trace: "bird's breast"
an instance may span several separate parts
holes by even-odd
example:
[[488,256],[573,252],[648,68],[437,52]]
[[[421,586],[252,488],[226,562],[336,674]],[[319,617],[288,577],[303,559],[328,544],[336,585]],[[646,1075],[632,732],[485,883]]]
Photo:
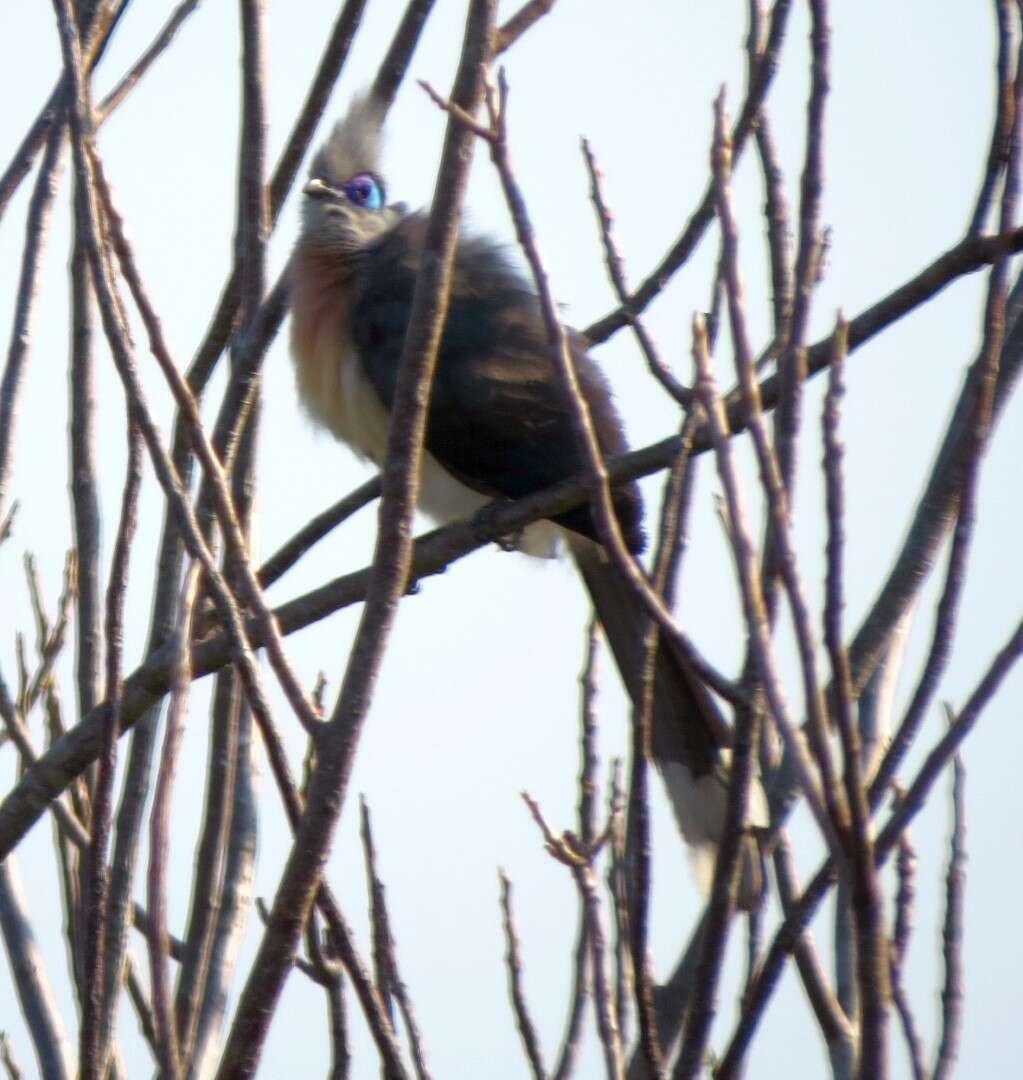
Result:
[[[351,334],[351,294],[347,277],[334,262],[299,248],[294,263],[291,339],[299,398],[308,415],[362,457],[382,467],[386,458],[390,416],[366,373]],[[470,515],[490,500],[452,475],[428,450],[421,460],[419,508],[441,525]],[[551,558],[557,550],[557,527],[545,521],[529,526],[519,544],[520,550],[542,558]]]
[[329,261],[314,254],[299,252],[296,256],[292,303],[292,347],[299,398],[310,417],[352,448],[358,455],[381,465],[386,454],[388,431],[388,415],[376,392],[364,374],[351,335],[351,296],[346,276]]

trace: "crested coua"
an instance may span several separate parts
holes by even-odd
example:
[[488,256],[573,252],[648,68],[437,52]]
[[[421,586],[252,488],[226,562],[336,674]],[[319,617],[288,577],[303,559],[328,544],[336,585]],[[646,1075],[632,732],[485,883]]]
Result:
[[[382,467],[387,450],[388,422],[426,228],[426,216],[389,203],[379,166],[382,113],[371,98],[357,99],[314,158],[304,196],[302,226],[292,262],[292,345],[299,397],[310,416],[363,457]],[[495,244],[478,237],[462,236],[457,246],[449,304],[431,391],[420,485],[420,508],[440,523],[468,515],[495,498],[519,498],[585,471],[535,293]],[[724,822],[729,732],[706,688],[663,637],[656,659],[651,737],[651,753],[665,781],[681,832],[698,855],[713,856]],[[550,557],[563,537],[591,595],[628,692],[636,702],[641,696],[646,614],[601,547],[590,506],[584,505],[529,527],[514,542],[525,553]],[[572,357],[600,447],[609,458],[626,450],[624,432],[606,381],[577,334],[571,341]],[[644,548],[641,495],[635,482],[615,487],[614,506],[628,549],[636,555]],[[760,864],[754,837],[746,838],[739,901],[745,908],[756,904],[760,889]]]

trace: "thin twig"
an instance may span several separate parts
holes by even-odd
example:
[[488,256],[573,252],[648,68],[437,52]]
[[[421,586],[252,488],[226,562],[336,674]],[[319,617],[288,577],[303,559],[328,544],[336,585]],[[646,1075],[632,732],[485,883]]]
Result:
[[902,980],[902,969],[909,942],[914,914],[916,855],[907,831],[899,839],[896,869],[898,884],[895,899],[895,918],[890,950],[890,973],[893,1001],[899,1016],[914,1080],[926,1080],[927,1074],[923,1060],[923,1045]]
[[946,876],[945,914],[942,932],[943,956],[945,975],[941,996],[941,1034],[931,1080],[948,1080],[954,1073],[961,1039],[966,985],[963,960],[964,922],[964,905],[966,874],[965,771],[961,758],[957,753],[953,759],[952,807],[953,815],[948,868]]
[[[0,178],[0,219],[10,199],[31,168],[32,162],[40,147],[51,137],[55,125],[62,121],[63,112],[66,105],[69,81],[66,73],[62,73],[35,120],[23,139],[11,162]],[[85,68],[90,71],[100,57],[127,3],[122,2],[118,8],[111,4],[92,4],[80,5],[80,10],[76,13],[81,21],[76,28],[84,40],[81,51]]]
[[[822,244],[820,215],[824,178],[825,109],[830,88],[830,33],[826,0],[810,0],[810,86],[807,109],[804,164],[801,179],[797,233],[798,239],[793,276],[793,296],[785,343],[778,364],[780,391],[778,408],[775,415],[776,452],[780,474],[791,506],[794,498],[797,441],[800,422],[802,387],[807,372],[802,355],[811,313],[813,294],[818,284]],[[772,548],[773,533],[767,544]]]
[[[205,1075],[212,1071],[214,1056],[219,1053],[219,1032],[226,1009],[240,942],[251,906],[257,842],[259,768],[257,761],[262,754],[251,711],[243,699],[230,707],[238,713],[236,726],[234,774],[229,811],[230,827],[224,856],[219,910],[212,932],[204,989],[194,1034],[190,1039],[190,1058],[195,1075]],[[229,672],[224,672],[233,682],[232,699],[241,699],[240,681]]]
[[227,843],[234,824],[232,811],[239,760],[238,743],[241,703],[240,689],[234,671],[226,670],[218,673],[211,702],[210,733],[203,826],[195,860],[191,905],[185,938],[187,944],[177,982],[174,1009],[182,1060],[192,1062],[203,998],[206,994],[216,931],[227,883],[225,876]]
[[13,465],[14,440],[19,398],[27,360],[38,291],[38,277],[48,232],[53,202],[58,184],[64,132],[58,131],[50,136],[26,215],[25,239],[9,347],[0,388],[0,510],[4,509],[5,497]]
[[99,104],[95,112],[95,124],[97,129],[122,102],[144,76],[152,65],[171,44],[180,27],[198,6],[199,0],[182,0],[171,14],[150,45]]
[[147,901],[150,924],[148,936],[153,1012],[161,1074],[173,1080],[182,1075],[182,1063],[177,1027],[174,1017],[166,959],[167,952],[166,867],[169,856],[169,819],[175,771],[188,708],[191,621],[199,582],[199,565],[194,562],[187,573],[181,596],[178,637],[178,668],[167,717],[164,741],[153,799],[149,843],[149,868],[147,878]]
[[797,765],[801,789],[830,849],[836,852],[840,850],[803,737],[791,718],[780,678],[764,609],[755,550],[746,520],[744,504],[732,455],[732,447],[722,405],[710,367],[702,321],[697,318],[694,322],[694,356],[700,371],[698,388],[715,442],[716,460],[727,499],[733,549],[740,581],[746,622],[755,643],[755,657],[773,717]]
[[30,908],[21,884],[16,857],[12,854],[0,863],[0,934],[3,938],[11,971],[11,978],[39,1066],[39,1075],[56,1080],[69,1080],[76,1075],[73,1048],[64,1031],[59,1012],[49,984],[46,965],[40,953],[30,920]]
[[297,173],[298,168],[339,76],[343,68],[366,7],[366,0],[345,0],[333,25],[303,104],[294,122],[287,142],[278,160],[268,186],[270,222],[275,223]]
[[379,475],[373,477],[312,519],[279,548],[256,572],[261,586],[265,589],[285,574],[311,548],[334,529],[378,497],[381,490],[381,479]]
[[422,1037],[407,988],[401,978],[397,961],[397,951],[386,903],[384,886],[376,870],[376,854],[372,833],[369,809],[365,799],[360,798],[360,830],[366,864],[366,873],[371,895],[371,920],[373,936],[373,948],[378,990],[389,1017],[391,1013],[390,999],[392,995],[397,1002],[408,1037],[413,1065],[419,1080],[429,1080],[430,1074],[427,1066]]
[[93,293],[84,234],[83,193],[77,178],[74,185],[74,245],[72,250],[70,315],[71,332],[69,424],[70,462],[69,486],[71,491],[74,539],[80,573],[77,601],[76,637],[77,641],[76,674],[79,714],[83,715],[92,709],[102,693],[101,536],[100,503],[97,463]]
[[141,1035],[147,1044],[154,1060],[158,1059],[157,1039],[151,1003],[140,975],[137,962],[130,950],[125,956],[125,984],[138,1022]]
[[613,217],[609,209],[603,187],[602,175],[588,140],[583,138],[581,144],[590,180],[590,195],[598,217],[608,274],[619,303],[625,312],[650,372],[670,396],[682,407],[690,405],[693,399],[693,391],[679,382],[661,358],[651,336],[640,316],[631,312],[623,259],[613,233]]
[[570,831],[557,836],[547,822],[539,805],[527,792],[522,792],[522,797],[543,836],[548,853],[571,871],[581,898],[588,923],[593,979],[593,995],[597,1026],[609,1080],[621,1080],[624,1076],[624,1064],[620,1033],[617,1026],[615,999],[609,972],[608,950],[602,912],[602,907],[594,863],[601,849],[611,835],[613,826],[610,821],[601,835],[590,846],[584,846]]
[[[947,732],[930,751],[908,789],[877,836],[875,847],[877,867],[881,867],[912,820],[924,804],[935,781],[944,771],[1011,670],[1023,655],[1023,621],[1021,621],[1005,644],[997,653]],[[804,890],[779,928],[757,975],[744,1000],[742,1012],[725,1053],[715,1072],[715,1080],[727,1080],[736,1076],[767,1003],[777,984],[785,958],[812,917],[835,877],[835,867],[827,860]]]
[[993,4],[997,30],[997,58],[995,68],[995,108],[987,160],[973,211],[966,235],[979,235],[988,216],[995,196],[998,177],[1006,165],[1009,156],[1013,122],[1013,79],[1011,69],[1013,57],[1013,24],[1011,0],[994,0]]
[[840,315],[835,330],[835,349],[822,417],[823,464],[825,477],[827,521],[824,639],[831,663],[835,722],[843,749],[845,790],[850,816],[848,889],[856,928],[856,964],[860,1026],[859,1069],[862,1080],[882,1079],[887,1073],[886,1029],[889,992],[888,945],[883,923],[883,901],[875,867],[869,804],[859,734],[855,721],[849,661],[843,634],[844,585],[845,509],[843,450],[839,431],[841,398],[844,394],[843,370],[845,359],[846,325]]
[[712,164],[715,180],[715,198],[722,234],[722,257],[736,369],[770,518],[766,547],[774,552],[775,568],[782,578],[788,599],[800,655],[810,745],[820,772],[823,795],[834,830],[840,833],[844,829],[848,812],[836,779],[827,738],[827,725],[816,667],[816,647],[810,623],[809,606],[798,568],[791,524],[791,496],[778,452],[772,448],[762,416],[744,307],[744,293],[738,258],[738,229],[731,198],[731,152],[727,137],[723,95],[719,95],[715,105],[715,140]]
[[739,690],[703,657],[680,628],[660,596],[652,588],[636,558],[627,549],[615,511],[608,472],[586,400],[582,394],[570,351],[568,334],[560,318],[524,199],[513,172],[508,145],[506,112],[508,88],[502,71],[499,75],[497,91],[488,90],[487,101],[489,128],[476,123],[469,112],[444,99],[427,82],[419,81],[426,93],[464,126],[486,142],[499,177],[518,240],[529,265],[538,298],[558,382],[568,406],[571,425],[583,465],[583,475],[588,482],[591,506],[601,544],[621,575],[621,580],[701,679],[730,703],[739,703]]
[[[651,1077],[663,1073],[663,1042],[655,1001],[655,982],[647,945],[651,881],[650,812],[648,798],[648,760],[651,748],[656,658],[660,643],[658,626],[650,619],[645,636],[641,704],[632,710],[632,738],[625,868],[628,878],[617,897],[617,907],[629,930],[633,983],[641,1046]],[[681,432],[682,445],[665,487],[651,584],[671,607],[673,592],[685,543],[685,526],[692,499],[696,471],[690,453],[698,413],[694,410],[686,418]]]
[[[599,624],[592,616],[587,627],[585,660],[580,679],[580,754],[579,793],[577,805],[577,826],[584,843],[591,844],[596,836],[597,772],[599,763],[595,706],[598,684],[597,674],[598,660]],[[551,1074],[554,1080],[567,1080],[574,1070],[581,1044],[586,1002],[589,992],[589,929],[581,898],[579,904],[579,928],[573,956],[572,977],[568,1016],[557,1062]],[[619,983],[623,977],[622,964],[624,959],[617,950]],[[624,926],[619,922],[616,928],[620,943],[624,936]],[[619,993],[619,1023],[621,1027],[621,997]]]
[[[174,362],[163,335],[160,321],[151,304],[138,272],[132,249],[124,233],[123,222],[116,210],[98,157],[94,157],[96,189],[102,199],[113,243],[122,269],[149,335],[151,350],[178,404],[179,414],[210,484],[218,520],[231,557],[231,566],[245,598],[260,624],[271,665],[296,716],[311,735],[319,729],[319,717],[285,654],[278,630],[262,596],[262,592],[248,557],[248,546],[233,503],[224,469],[203,429],[197,402]],[[262,275],[258,267],[250,284],[254,296],[262,294]],[[259,246],[250,258],[262,260]],[[256,203],[262,206],[261,197],[252,196]]]
[[[791,8],[791,0],[775,0],[770,17],[766,43],[760,56],[755,75],[751,80],[737,120],[730,134],[734,158],[737,162],[774,78]],[[688,259],[696,248],[714,217],[713,183],[709,183],[702,198],[673,246],[630,297],[628,310],[633,316],[642,312],[664,289],[672,276]],[[593,345],[601,343],[628,323],[625,307],[619,307],[587,327],[583,332]]]
[[518,939],[512,908],[512,885],[504,870],[499,870],[499,879],[501,890],[500,902],[506,946],[505,963],[513,1011],[527,1060],[534,1080],[545,1080],[547,1075],[542,1058],[542,1053],[534,1023],[531,1019],[522,984],[522,964]]
[[[809,934],[801,934],[794,948],[794,955],[803,986],[826,1044],[833,1064],[841,1061],[849,1065],[844,1074],[849,1075],[856,1050],[856,1034],[850,1020],[828,985],[827,977]],[[786,832],[782,831],[776,839],[773,856],[778,892],[784,914],[789,915],[797,895],[797,873],[791,846]]]
[[104,1012],[114,1004],[104,1000],[106,943],[108,920],[108,870],[106,862],[109,839],[121,701],[123,697],[122,669],[124,615],[130,568],[130,555],[138,520],[138,504],[142,475],[142,454],[141,439],[133,417],[129,414],[128,455],[121,511],[107,591],[105,624],[106,696],[109,705],[103,733],[103,744],[93,796],[88,872],[87,925],[83,1019],[80,1034],[80,1066],[83,1077],[92,1080],[104,1075],[108,1049],[104,1042]]
[[0,1063],[2,1063],[7,1073],[8,1080],[22,1080],[22,1073],[15,1060],[10,1040],[6,1032],[0,1030]]

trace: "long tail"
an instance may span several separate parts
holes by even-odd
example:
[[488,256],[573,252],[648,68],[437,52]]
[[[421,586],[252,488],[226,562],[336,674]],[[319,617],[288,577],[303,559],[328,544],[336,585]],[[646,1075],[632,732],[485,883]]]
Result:
[[[702,886],[709,882],[716,850],[723,831],[727,793],[726,753],[730,734],[709,691],[679,654],[662,637],[655,660],[653,709],[651,723],[651,754],[665,784],[680,831],[692,850]],[[568,542],[581,575],[589,591],[626,688],[635,706],[640,702],[647,616],[599,544],[574,534]],[[740,907],[750,911],[758,905],[763,885],[762,861],[756,837],[749,835],[744,839],[738,901]],[[758,825],[763,796],[759,788],[753,794],[751,819]]]

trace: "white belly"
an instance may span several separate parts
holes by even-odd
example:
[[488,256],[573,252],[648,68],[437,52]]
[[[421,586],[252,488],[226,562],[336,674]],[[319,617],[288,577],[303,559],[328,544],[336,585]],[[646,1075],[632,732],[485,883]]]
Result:
[[[299,396],[308,414],[363,458],[381,467],[385,461],[389,428],[389,416],[373,386],[365,375],[354,348],[339,349],[339,339],[345,337],[323,319],[311,341],[293,332],[293,347]],[[490,500],[453,477],[427,450],[423,453],[420,480],[419,508],[440,525],[472,515]],[[557,527],[547,522],[539,522],[527,528],[518,545],[525,553],[544,558],[554,557],[557,546]]]

